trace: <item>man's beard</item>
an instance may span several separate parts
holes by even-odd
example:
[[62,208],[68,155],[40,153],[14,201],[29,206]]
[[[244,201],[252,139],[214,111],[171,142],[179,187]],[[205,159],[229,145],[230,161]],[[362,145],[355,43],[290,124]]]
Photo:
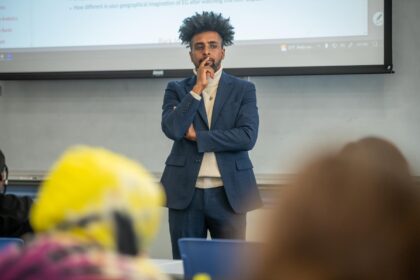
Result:
[[219,69],[220,63],[219,64],[213,63],[211,63],[213,64],[209,66],[215,71],[213,72],[215,72]]
[[[210,66],[214,71],[215,73],[220,67],[221,62],[217,63],[212,59],[210,60],[210,64],[206,64],[206,66]],[[203,60],[204,62],[204,59],[203,59],[199,61],[199,66],[202,62]],[[198,69],[198,65],[196,68]]]

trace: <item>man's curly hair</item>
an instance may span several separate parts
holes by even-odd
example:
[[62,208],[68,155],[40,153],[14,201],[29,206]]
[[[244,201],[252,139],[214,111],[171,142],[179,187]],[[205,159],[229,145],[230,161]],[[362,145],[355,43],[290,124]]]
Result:
[[229,46],[233,44],[234,34],[234,29],[230,22],[230,18],[223,18],[222,14],[217,14],[213,12],[208,12],[204,11],[202,14],[196,13],[194,15],[183,20],[183,22],[179,29],[179,38],[183,44],[190,45],[193,37],[197,34],[208,31],[213,31],[218,33],[222,37],[222,46]]

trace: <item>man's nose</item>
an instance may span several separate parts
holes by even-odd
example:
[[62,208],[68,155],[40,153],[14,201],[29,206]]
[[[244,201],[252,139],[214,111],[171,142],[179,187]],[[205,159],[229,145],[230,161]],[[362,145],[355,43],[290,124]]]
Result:
[[203,54],[209,55],[210,53],[210,47],[208,46],[204,46],[203,52],[205,53]]

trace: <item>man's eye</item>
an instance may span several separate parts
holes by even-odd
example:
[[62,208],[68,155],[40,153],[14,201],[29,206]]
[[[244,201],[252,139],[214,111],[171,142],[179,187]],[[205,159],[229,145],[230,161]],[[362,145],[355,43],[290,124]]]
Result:
[[216,44],[211,44],[210,47],[212,49],[217,49],[218,47],[218,45]]

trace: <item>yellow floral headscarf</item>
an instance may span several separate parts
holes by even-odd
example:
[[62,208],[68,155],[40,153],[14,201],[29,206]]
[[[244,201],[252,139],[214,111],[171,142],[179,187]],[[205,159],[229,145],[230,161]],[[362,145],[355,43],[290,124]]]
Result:
[[65,152],[54,166],[40,188],[36,202],[31,211],[30,220],[35,232],[52,232],[58,230],[68,232],[82,238],[92,239],[108,249],[119,250],[123,242],[127,248],[127,242],[134,237],[133,247],[135,254],[140,253],[154,236],[160,221],[160,206],[163,206],[165,198],[162,188],[148,172],[137,163],[120,155],[104,149],[82,146],[72,147]]

